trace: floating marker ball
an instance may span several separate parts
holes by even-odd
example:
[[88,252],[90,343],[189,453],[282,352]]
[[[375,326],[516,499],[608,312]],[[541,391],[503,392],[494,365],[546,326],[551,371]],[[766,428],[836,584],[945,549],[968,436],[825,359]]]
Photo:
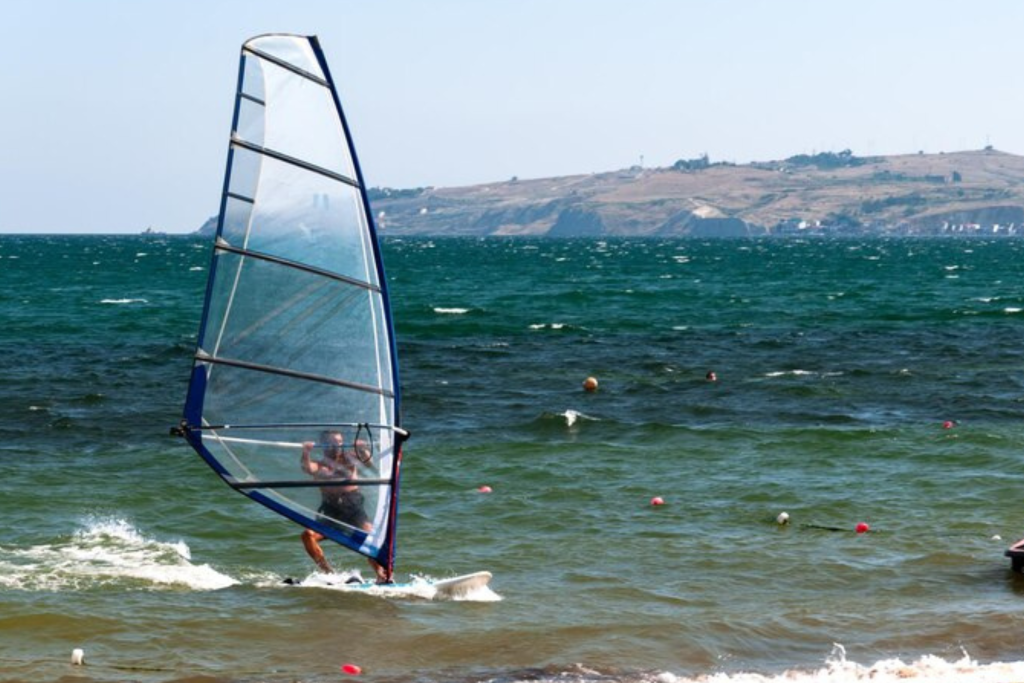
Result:
[[856,533],[861,534],[868,532],[870,528],[868,524],[864,522],[861,522],[856,525],[855,529]]
[[349,663],[346,663],[341,666],[341,672],[351,675],[358,675],[362,673],[361,667],[357,665]]
[[80,648],[76,648],[72,650],[71,661],[71,665],[84,665],[84,650]]
[[493,492],[491,487],[486,485],[481,485],[477,490],[481,493],[489,493]]
[[787,512],[782,512],[777,516],[776,520],[779,525],[785,525],[789,523],[790,518]]
[[585,391],[590,392],[595,392],[598,387],[598,383],[597,379],[591,376],[586,378],[583,383],[583,387]]
[[653,506],[659,506],[664,504],[664,502],[663,498],[656,496],[651,499],[650,504]]
[[943,429],[950,429],[954,427],[955,423],[952,421],[946,420],[943,424]]

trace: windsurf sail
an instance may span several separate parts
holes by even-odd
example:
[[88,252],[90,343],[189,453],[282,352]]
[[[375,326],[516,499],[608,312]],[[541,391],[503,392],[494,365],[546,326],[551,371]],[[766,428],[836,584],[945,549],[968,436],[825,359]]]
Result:
[[[390,578],[393,572],[401,445],[407,434],[399,424],[400,398],[396,352],[386,283],[376,233],[356,155],[334,83],[316,37],[274,34],[255,37],[242,45],[236,100],[218,222],[202,317],[180,433],[230,487],[272,510],[382,564]],[[320,478],[313,478],[303,462],[304,456],[315,462],[337,456],[346,466],[320,470]],[[331,448],[341,433],[343,457]]]

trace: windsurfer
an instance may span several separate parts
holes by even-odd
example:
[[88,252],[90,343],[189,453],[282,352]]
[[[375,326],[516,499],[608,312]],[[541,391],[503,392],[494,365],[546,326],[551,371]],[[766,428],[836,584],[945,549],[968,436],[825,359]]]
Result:
[[[311,453],[316,444],[312,441],[303,443],[301,469],[315,479],[334,479],[357,480],[359,464],[371,465],[371,453],[365,442],[357,439],[354,451],[346,452],[342,432],[331,430],[321,433],[320,442],[325,454],[321,460],[312,460]],[[373,527],[364,509],[364,498],[357,484],[341,484],[343,485],[321,487],[321,504],[318,510],[322,522],[343,529],[353,527],[369,532]],[[323,534],[306,528],[301,535],[303,546],[322,572],[329,573],[333,571],[319,543],[324,538]],[[368,558],[379,582],[386,582],[388,578],[385,569],[372,558]]]

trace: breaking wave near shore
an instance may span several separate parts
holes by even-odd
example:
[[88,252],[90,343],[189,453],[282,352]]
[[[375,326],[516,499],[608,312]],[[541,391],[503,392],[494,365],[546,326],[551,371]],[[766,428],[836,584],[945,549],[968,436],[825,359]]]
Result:
[[175,588],[198,590],[214,590],[236,585],[237,581],[205,564],[193,563],[190,550],[183,541],[165,541],[147,537],[124,519],[87,520],[81,529],[64,538],[29,546],[0,545],[0,586],[12,590],[41,591],[75,591],[114,587],[127,590],[157,590]]

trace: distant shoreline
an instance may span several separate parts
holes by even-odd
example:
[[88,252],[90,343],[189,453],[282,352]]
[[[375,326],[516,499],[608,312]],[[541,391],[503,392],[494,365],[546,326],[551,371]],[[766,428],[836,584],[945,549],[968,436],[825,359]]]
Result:
[[[1016,238],[1024,236],[1024,157],[989,149],[954,153],[859,157],[849,152],[802,155],[781,161],[736,165],[707,159],[681,160],[669,168],[631,168],[600,173],[537,179],[518,179],[463,187],[398,189],[373,187],[367,191],[379,237],[588,237],[592,238],[739,237],[805,238],[834,237],[907,237]],[[213,235],[218,219],[214,215],[193,233],[170,233],[148,227],[140,233],[88,233],[156,237]],[[6,235],[63,235],[84,233],[24,233]]]
[[707,159],[679,160],[670,168],[633,167],[604,173],[525,180],[514,178],[504,182],[453,188],[418,188],[411,190],[371,188],[368,193],[380,234],[387,235],[455,236],[648,237],[684,236],[713,237],[844,235],[962,236],[973,235],[1017,237],[1024,233],[1024,157],[989,149],[945,154],[858,157],[849,151],[796,156],[782,161],[738,165]]

